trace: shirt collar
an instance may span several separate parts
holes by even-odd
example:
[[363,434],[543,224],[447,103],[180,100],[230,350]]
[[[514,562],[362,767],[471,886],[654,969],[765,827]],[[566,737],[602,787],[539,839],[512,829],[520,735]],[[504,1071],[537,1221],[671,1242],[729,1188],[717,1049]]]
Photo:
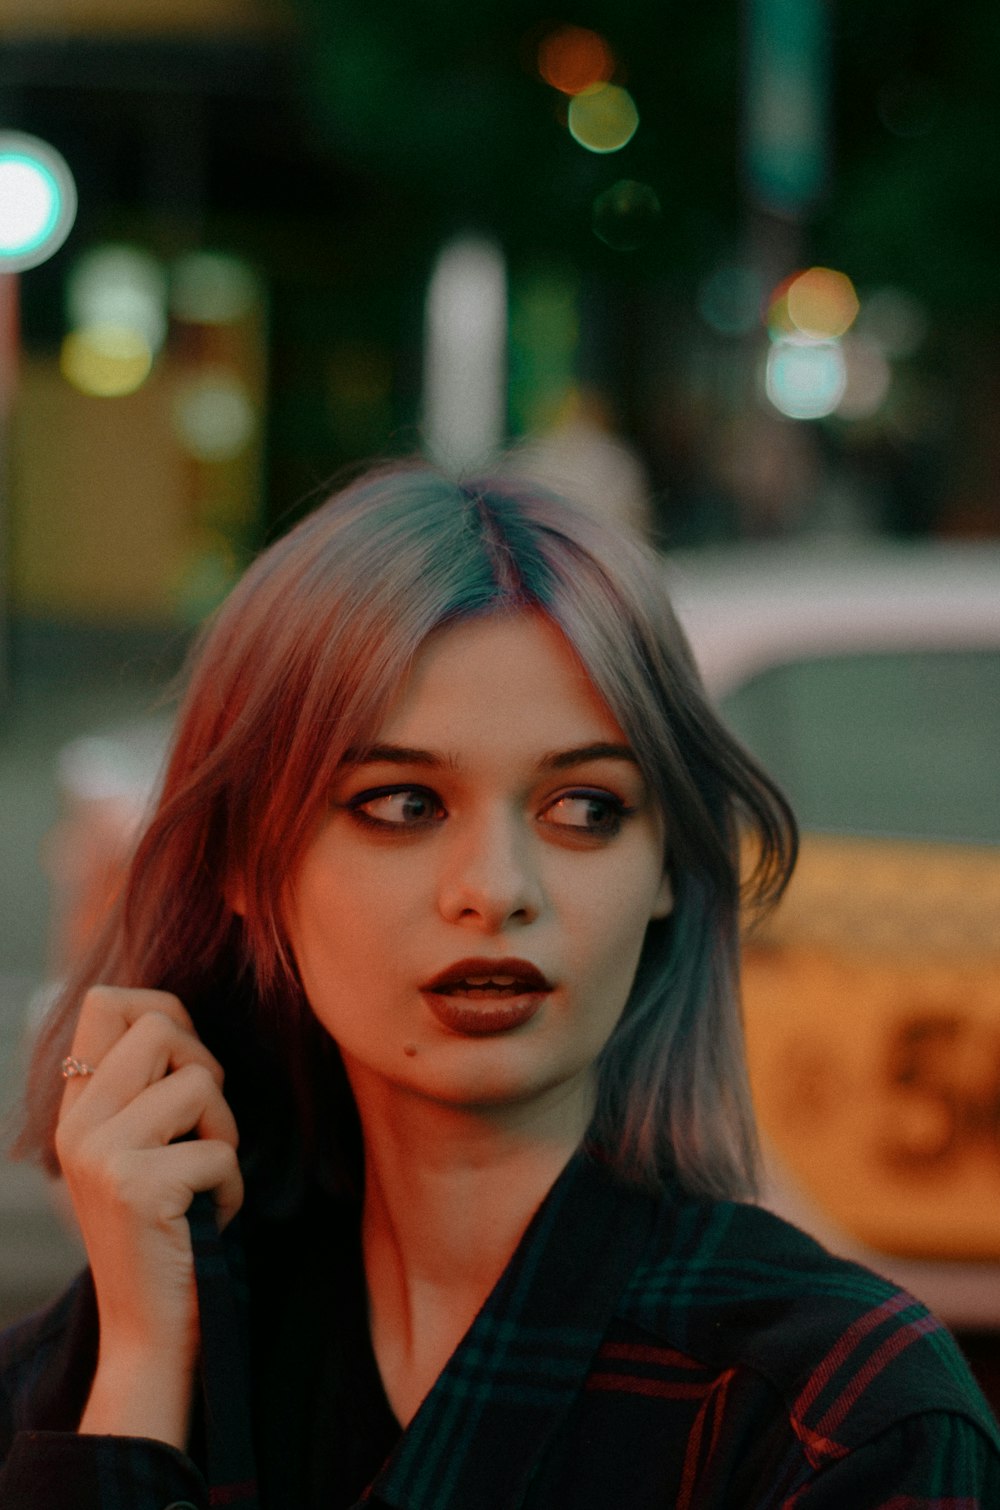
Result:
[[652,1232],[657,1204],[653,1197],[626,1185],[592,1154],[582,1150],[573,1157],[534,1216],[505,1271],[370,1489],[371,1496],[397,1510],[456,1510],[474,1503],[478,1510],[496,1510],[519,1503],[546,1445],[572,1406],[613,1313]]

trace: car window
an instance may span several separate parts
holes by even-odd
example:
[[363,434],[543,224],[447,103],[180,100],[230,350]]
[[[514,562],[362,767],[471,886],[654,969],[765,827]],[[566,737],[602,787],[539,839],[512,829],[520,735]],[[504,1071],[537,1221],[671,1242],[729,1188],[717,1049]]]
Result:
[[848,654],[796,661],[770,668],[722,699],[722,712],[730,726],[786,791],[804,828],[1000,844],[1000,654],[992,650]]

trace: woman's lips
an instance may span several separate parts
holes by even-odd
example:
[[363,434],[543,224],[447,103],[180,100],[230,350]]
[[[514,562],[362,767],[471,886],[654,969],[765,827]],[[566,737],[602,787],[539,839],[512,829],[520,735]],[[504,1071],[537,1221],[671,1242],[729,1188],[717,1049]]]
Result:
[[483,1036],[511,1031],[529,1022],[554,987],[533,962],[517,958],[472,957],[457,961],[424,984],[420,991],[435,1017],[448,1031],[466,1036]]
[[491,993],[486,990],[441,993],[423,989],[422,995],[434,1017],[450,1032],[465,1036],[486,1036],[504,1033],[522,1026],[534,1017],[548,994],[548,990],[520,992],[516,995]]

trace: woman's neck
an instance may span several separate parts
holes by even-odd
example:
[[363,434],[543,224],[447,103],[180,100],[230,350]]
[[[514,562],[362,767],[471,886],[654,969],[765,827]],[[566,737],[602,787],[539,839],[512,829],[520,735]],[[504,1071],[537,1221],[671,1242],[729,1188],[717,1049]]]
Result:
[[345,1056],[345,1065],[360,1117],[365,1157],[364,1237],[366,1253],[391,1261],[405,1282],[444,1292],[474,1291],[497,1279],[540,1203],[582,1140],[593,1113],[594,1086],[589,1074],[563,1083],[522,1102],[488,1106],[458,1105],[397,1085]]
[[361,1117],[365,1148],[365,1192],[362,1231],[373,1345],[389,1398],[400,1419],[408,1419],[471,1323],[511,1257],[533,1215],[580,1142],[590,1115],[586,1099],[484,1113],[390,1093],[352,1078]]

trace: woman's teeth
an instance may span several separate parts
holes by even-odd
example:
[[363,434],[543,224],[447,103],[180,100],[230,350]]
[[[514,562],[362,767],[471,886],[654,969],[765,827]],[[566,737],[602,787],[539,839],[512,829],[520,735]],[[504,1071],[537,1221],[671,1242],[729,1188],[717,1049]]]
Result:
[[472,977],[456,982],[446,988],[445,994],[461,994],[476,998],[501,995],[510,996],[524,993],[529,989],[526,984],[511,976]]

